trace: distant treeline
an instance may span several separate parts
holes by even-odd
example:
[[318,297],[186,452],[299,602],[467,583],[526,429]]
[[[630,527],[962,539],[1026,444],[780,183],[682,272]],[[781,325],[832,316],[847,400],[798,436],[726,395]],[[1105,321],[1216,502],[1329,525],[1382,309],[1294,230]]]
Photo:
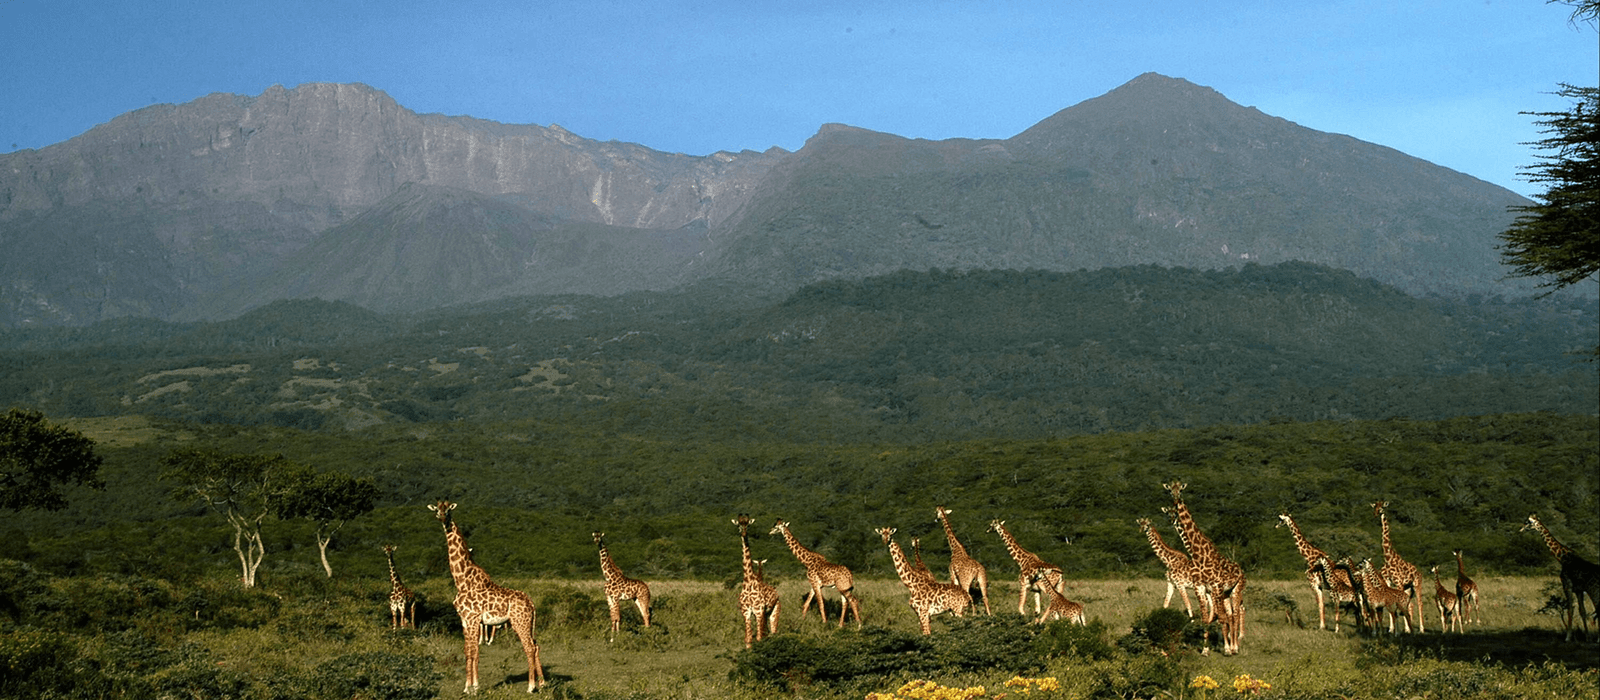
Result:
[[[1185,480],[1187,503],[1208,535],[1256,577],[1292,577],[1305,568],[1287,529],[1276,528],[1279,512],[1291,513],[1313,544],[1338,556],[1381,558],[1379,524],[1369,504],[1386,499],[1396,548],[1415,565],[1453,567],[1452,549],[1462,549],[1473,574],[1550,574],[1554,563],[1539,536],[1518,529],[1529,513],[1538,513],[1558,537],[1592,560],[1600,549],[1600,432],[1595,418],[1523,413],[1426,421],[1331,421],[1105,434],[1058,439],[945,441],[840,445],[704,439],[692,432],[669,439],[621,435],[562,421],[456,422],[376,426],[356,431],[301,431],[283,428],[156,424],[105,434],[116,439],[105,446],[107,491],[78,493],[61,513],[6,515],[0,522],[0,557],[22,560],[58,573],[134,572],[171,578],[238,569],[223,519],[192,503],[169,500],[157,461],[175,447],[201,446],[226,452],[279,453],[322,469],[373,477],[383,492],[377,510],[350,523],[334,537],[331,556],[340,575],[386,577],[380,544],[396,543],[406,576],[447,576],[441,532],[425,505],[443,497],[460,503],[456,516],[483,564],[498,573],[583,579],[597,575],[591,531],[605,530],[612,555],[634,576],[728,579],[739,575],[739,547],[731,516],[749,512],[762,526],[752,545],[777,578],[803,573],[780,539],[764,536],[774,519],[785,518],[800,541],[867,577],[894,577],[874,528],[893,525],[906,538],[922,535],[924,554],[937,571],[948,552],[933,509],[943,504],[966,547],[1001,581],[1015,571],[998,537],[986,531],[990,519],[1001,518],[1022,544],[1078,578],[1160,576],[1162,571],[1134,521],[1142,516],[1164,524],[1160,508],[1171,503],[1161,482]],[[312,532],[305,523],[269,521],[264,581],[287,569],[320,573]]]
[[1592,299],[1415,298],[1347,272],[1300,262],[1212,271],[1146,266],[1067,273],[1032,271],[905,271],[877,278],[816,283],[780,301],[739,300],[712,286],[688,292],[597,297],[524,297],[411,317],[385,316],[345,304],[307,300],[278,302],[227,322],[182,324],[130,319],[81,328],[20,330],[0,338],[0,403],[34,407],[56,416],[143,415],[190,422],[328,429],[451,421],[553,420],[609,434],[835,443],[1041,437],[1283,421],[1445,417],[1535,411],[1594,416],[1600,409],[1600,384],[1592,361],[1600,318]]

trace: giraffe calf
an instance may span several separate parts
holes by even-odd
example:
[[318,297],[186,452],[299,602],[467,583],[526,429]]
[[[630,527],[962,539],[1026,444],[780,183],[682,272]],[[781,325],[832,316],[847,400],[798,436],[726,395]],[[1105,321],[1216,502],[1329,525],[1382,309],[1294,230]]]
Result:
[[1442,632],[1447,633],[1453,629],[1458,633],[1462,632],[1460,617],[1460,598],[1454,593],[1446,589],[1443,585],[1438,571],[1438,567],[1434,565],[1431,569],[1435,579],[1435,606],[1440,616]]
[[1058,592],[1051,589],[1051,601],[1049,605],[1035,622],[1037,624],[1043,624],[1049,621],[1064,619],[1074,624],[1086,626],[1085,609],[1082,604],[1068,599]]

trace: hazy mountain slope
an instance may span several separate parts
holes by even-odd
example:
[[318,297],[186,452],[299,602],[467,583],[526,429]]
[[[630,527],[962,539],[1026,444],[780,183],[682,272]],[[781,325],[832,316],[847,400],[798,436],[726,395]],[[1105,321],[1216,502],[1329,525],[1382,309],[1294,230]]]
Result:
[[202,301],[192,310],[197,317],[229,317],[279,299],[318,298],[348,302],[382,312],[408,312],[519,294],[556,293],[613,294],[635,290],[668,288],[678,282],[706,239],[702,227],[666,231],[627,228],[561,220],[525,209],[512,201],[456,189],[407,184],[394,194],[349,221],[332,228],[271,271]]
[[[0,259],[15,259],[27,273],[0,277],[0,324],[86,322],[130,313],[166,316],[239,281],[241,273],[273,268],[324,230],[350,220],[410,182],[516,197],[527,208],[575,221],[639,228],[675,229],[696,221],[716,223],[740,205],[745,192],[783,152],[718,153],[701,157],[664,153],[637,145],[584,139],[555,126],[507,125],[464,117],[414,114],[382,92],[363,85],[309,84],[290,90],[275,86],[257,97],[215,94],[181,105],[158,105],[125,114],[76,138],[38,150],[0,154]],[[148,280],[147,288],[113,282],[87,293],[84,281],[101,281],[108,266],[127,279]],[[109,258],[73,255],[87,239],[111,253]],[[42,247],[67,251],[58,255],[40,255]]]
[[1211,89],[1148,73],[1101,97],[1067,109],[1004,141],[918,141],[846,127],[826,127],[776,169],[734,223],[716,270],[733,279],[794,284],[830,277],[860,277],[905,268],[1030,268],[1065,270],[1145,263],[1211,268],[1253,262],[1304,260],[1341,267],[1418,292],[1509,291],[1494,249],[1495,236],[1511,219],[1505,207],[1527,201],[1512,192],[1377,145],[1314,131],[1233,103]]

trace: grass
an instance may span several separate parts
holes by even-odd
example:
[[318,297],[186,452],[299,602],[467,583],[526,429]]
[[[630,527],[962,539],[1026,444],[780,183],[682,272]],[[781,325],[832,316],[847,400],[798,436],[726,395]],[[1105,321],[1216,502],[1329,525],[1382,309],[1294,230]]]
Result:
[[[1483,623],[1464,634],[1441,634],[1432,614],[1427,635],[1374,638],[1360,635],[1348,624],[1338,633],[1318,629],[1311,595],[1303,581],[1252,581],[1247,598],[1249,614],[1242,655],[1193,655],[1182,660],[1184,677],[1211,676],[1223,686],[1213,697],[1232,695],[1229,680],[1245,673],[1273,684],[1268,697],[1393,697],[1385,689],[1402,688],[1418,697],[1448,697],[1450,689],[1478,683],[1512,693],[1508,697],[1572,697],[1572,688],[1594,690],[1600,666],[1600,645],[1561,642],[1559,619],[1540,610],[1547,595],[1544,578],[1482,578]],[[749,698],[770,696],[771,692],[742,686],[728,677],[744,639],[734,592],[713,581],[653,581],[654,627],[644,628],[631,604],[623,609],[623,629],[614,642],[607,642],[609,625],[598,582],[506,579],[500,583],[527,591],[541,607],[537,633],[552,698]],[[384,602],[387,582],[333,585],[331,595],[287,594],[277,622],[250,629],[193,632],[185,639],[211,650],[220,665],[253,676],[286,673],[316,660],[368,649],[433,658],[442,677],[440,698],[460,697],[463,679],[463,641],[450,605],[454,593],[447,579],[433,579],[412,586],[423,598],[418,631],[390,631]],[[1166,584],[1157,580],[1069,581],[1068,597],[1086,604],[1089,617],[1105,622],[1116,636],[1127,632],[1134,620],[1160,605]],[[522,697],[528,671],[515,638],[509,633],[481,651],[481,697]],[[860,580],[856,584],[867,624],[915,633],[917,624],[897,581]],[[830,621],[824,626],[814,611],[800,618],[804,581],[778,581],[782,602],[780,633],[819,638],[834,636],[839,599],[829,591]],[[1060,678],[1061,690],[1032,693],[1040,697],[1085,697],[1122,666],[1058,658],[1049,662],[1049,675]],[[927,679],[952,687],[985,686],[993,697],[1011,676],[998,673]],[[997,614],[1015,614],[1016,583],[991,584],[991,602]],[[1170,697],[1200,697],[1199,689],[1167,688]],[[904,681],[886,678],[879,692],[890,693]],[[804,697],[831,697],[826,689],[809,689]],[[935,634],[948,634],[946,624],[936,617]]]

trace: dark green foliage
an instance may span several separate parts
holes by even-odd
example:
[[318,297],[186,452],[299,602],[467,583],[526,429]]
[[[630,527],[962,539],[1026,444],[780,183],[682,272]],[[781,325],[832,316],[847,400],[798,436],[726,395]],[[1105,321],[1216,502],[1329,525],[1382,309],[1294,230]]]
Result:
[[433,659],[426,656],[397,654],[389,652],[362,652],[340,656],[320,664],[310,675],[302,689],[305,694],[297,696],[317,700],[345,700],[349,698],[359,698],[375,700],[425,700],[436,697],[443,675],[433,669]]
[[1118,647],[1111,642],[1111,628],[1100,619],[1091,619],[1087,625],[1077,625],[1065,620],[1056,620],[1049,623],[1035,637],[1033,647],[1038,656],[1045,659],[1068,657],[1089,660],[1109,660],[1117,654]]
[[731,678],[754,684],[787,689],[804,687],[814,683],[835,684],[868,679],[896,678],[909,674],[925,673],[939,666],[934,656],[944,657],[931,637],[925,637],[913,632],[868,627],[860,630],[848,630],[825,637],[811,637],[792,634],[777,634],[735,654]]
[[[1185,612],[1174,608],[1156,608],[1138,618],[1132,623],[1130,632],[1117,640],[1117,646],[1132,654],[1154,653],[1164,657],[1177,657],[1181,651],[1195,652],[1205,647],[1206,625],[1196,620],[1191,620]],[[1220,624],[1212,623],[1210,631],[1214,645],[1220,634]]]
[[1539,157],[1541,162],[1524,168],[1526,180],[1549,188],[1531,205],[1511,207],[1521,214],[1503,234],[1502,258],[1513,267],[1517,276],[1550,278],[1541,284],[1554,290],[1592,280],[1600,270],[1600,87],[1562,85],[1558,94],[1575,102],[1570,111],[1533,113],[1548,137],[1533,144],[1548,153]]
[[41,412],[12,408],[0,417],[0,508],[15,510],[28,509],[60,510],[68,505],[62,487],[81,486],[104,488],[98,473],[104,460],[92,450],[95,442],[75,430],[51,424]]

